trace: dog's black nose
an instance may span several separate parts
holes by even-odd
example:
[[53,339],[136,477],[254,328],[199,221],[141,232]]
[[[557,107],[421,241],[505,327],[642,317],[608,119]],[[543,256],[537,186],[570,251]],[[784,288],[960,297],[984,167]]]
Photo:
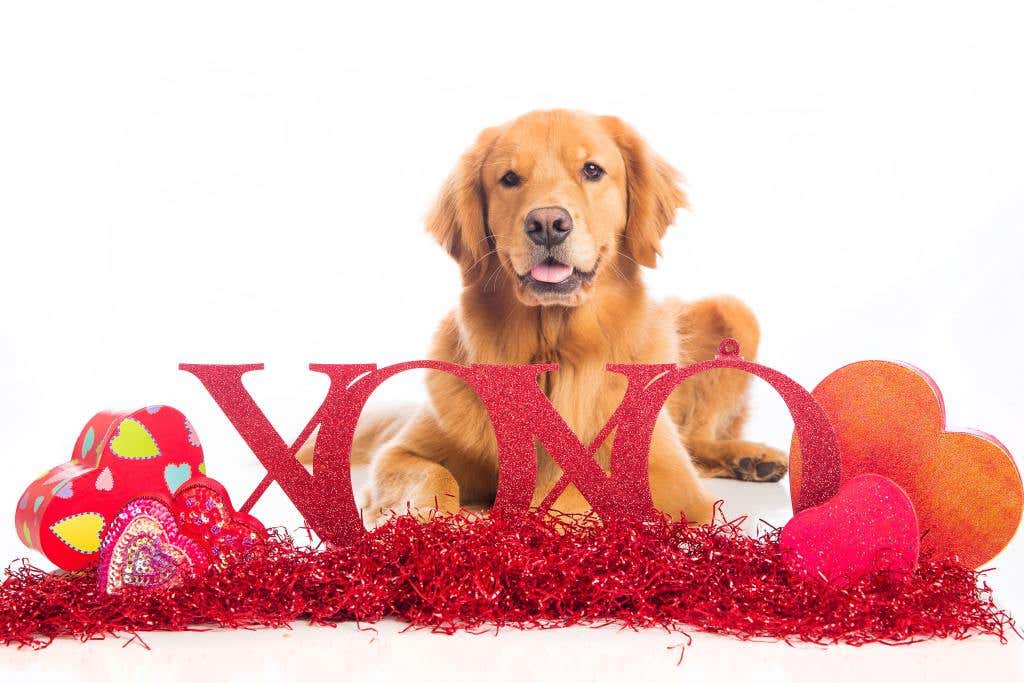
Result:
[[539,245],[549,247],[562,243],[571,231],[573,227],[572,218],[566,210],[560,207],[545,207],[531,210],[526,216],[524,229],[530,240]]

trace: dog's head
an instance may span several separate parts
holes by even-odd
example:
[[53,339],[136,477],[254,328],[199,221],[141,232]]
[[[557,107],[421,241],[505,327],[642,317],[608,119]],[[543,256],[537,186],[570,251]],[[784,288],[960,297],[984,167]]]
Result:
[[677,172],[650,149],[634,130],[618,119],[558,110],[529,113],[506,125],[485,130],[465,154],[446,183],[428,219],[428,229],[460,264],[467,282],[479,281],[493,268],[502,268],[515,283],[516,296],[523,304],[574,306],[586,301],[605,268],[616,276],[635,271],[636,264],[654,267],[662,236],[685,201]]

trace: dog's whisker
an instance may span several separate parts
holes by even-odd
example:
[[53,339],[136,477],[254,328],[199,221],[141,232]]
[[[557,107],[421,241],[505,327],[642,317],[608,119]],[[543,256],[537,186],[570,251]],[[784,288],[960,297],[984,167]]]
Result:
[[497,248],[488,251],[482,256],[474,261],[468,268],[468,270],[472,270],[478,264],[485,259],[491,256],[497,254]]
[[609,262],[609,265],[612,269],[619,277],[621,279],[625,281],[627,278],[614,264],[613,262]]
[[489,241],[492,237],[489,235],[484,235],[484,237],[474,242],[471,246],[471,248],[476,248],[476,246],[483,242]]
[[621,256],[629,260],[638,266],[640,266],[639,262],[638,262],[633,258],[627,254],[616,248],[616,253]]
[[503,272],[501,268],[496,268],[487,279],[484,284],[483,290],[486,294],[491,283],[497,275]]
[[488,280],[483,289],[484,293],[490,291],[490,287],[492,282],[493,282],[497,276],[497,272],[496,270]]

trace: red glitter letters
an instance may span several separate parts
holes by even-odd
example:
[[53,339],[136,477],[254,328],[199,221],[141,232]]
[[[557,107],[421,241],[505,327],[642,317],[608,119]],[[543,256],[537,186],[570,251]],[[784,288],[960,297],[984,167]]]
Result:
[[[840,478],[835,433],[821,409],[801,386],[781,373],[743,359],[734,340],[724,340],[717,358],[681,368],[669,365],[611,365],[608,370],[624,375],[629,380],[623,401],[590,445],[582,444],[543,393],[536,379],[540,373],[558,370],[556,365],[461,365],[440,361],[415,361],[379,368],[373,365],[310,365],[310,369],[327,375],[331,382],[326,397],[293,445],[284,442],[242,384],[242,375],[263,365],[180,365],[199,379],[269,473],[240,511],[248,511],[270,483],[276,480],[313,529],[323,538],[334,544],[351,543],[364,532],[351,487],[349,456],[357,420],[370,394],[385,380],[408,369],[428,369],[445,372],[464,381],[478,396],[489,414],[498,446],[499,484],[492,514],[528,510],[537,478],[535,440],[544,446],[565,473],[542,508],[547,506],[569,482],[575,485],[603,520],[656,517],[648,483],[647,458],[656,418],[674,387],[694,374],[716,368],[740,369],[763,378],[780,393],[792,413],[803,452],[803,485],[794,510],[818,504],[834,495]],[[295,454],[318,424],[320,428],[315,448],[313,475],[295,460]],[[610,474],[603,472],[593,454],[614,428],[616,432],[612,446]]]

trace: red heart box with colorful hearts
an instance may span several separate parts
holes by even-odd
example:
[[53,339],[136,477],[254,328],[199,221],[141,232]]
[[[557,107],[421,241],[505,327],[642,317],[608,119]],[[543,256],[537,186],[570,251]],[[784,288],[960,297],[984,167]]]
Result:
[[193,428],[181,412],[166,406],[151,406],[132,412],[101,412],[90,419],[81,432],[69,461],[50,469],[28,486],[18,503],[15,520],[19,538],[29,547],[39,551],[62,570],[82,569],[97,562],[99,549],[106,527],[129,500],[143,493],[171,496],[188,480],[205,472],[202,448]]

